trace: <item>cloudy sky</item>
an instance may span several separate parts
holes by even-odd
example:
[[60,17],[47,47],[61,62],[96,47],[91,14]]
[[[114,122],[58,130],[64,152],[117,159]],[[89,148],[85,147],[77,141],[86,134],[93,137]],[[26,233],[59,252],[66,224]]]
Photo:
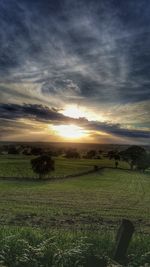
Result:
[[84,142],[148,144],[150,140],[150,39],[150,0],[144,0],[75,0],[43,0],[0,0],[0,133],[0,140],[19,141],[69,141]]

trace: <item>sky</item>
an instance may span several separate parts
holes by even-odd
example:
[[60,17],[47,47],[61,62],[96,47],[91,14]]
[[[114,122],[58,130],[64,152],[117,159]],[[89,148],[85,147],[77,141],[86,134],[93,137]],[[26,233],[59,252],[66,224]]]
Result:
[[75,0],[18,0],[0,0],[0,123],[0,141],[66,141],[98,143],[141,144],[149,144],[150,138],[150,0]]

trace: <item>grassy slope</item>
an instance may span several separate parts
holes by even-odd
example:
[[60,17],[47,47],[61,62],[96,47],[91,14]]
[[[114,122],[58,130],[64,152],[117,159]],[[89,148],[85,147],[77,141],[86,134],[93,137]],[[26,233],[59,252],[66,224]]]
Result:
[[46,226],[63,227],[82,227],[89,226],[94,228],[99,227],[104,224],[105,225],[111,226],[122,217],[130,218],[143,226],[148,230],[149,211],[150,201],[149,197],[150,189],[149,185],[150,181],[148,175],[135,172],[119,170],[105,169],[105,170],[92,174],[80,177],[75,179],[52,182],[34,182],[0,181],[0,221],[5,224]]
[[[45,181],[41,182],[9,180],[0,180],[0,221],[1,225],[0,230],[0,254],[2,261],[7,267],[34,266],[85,266],[81,264],[76,264],[76,260],[86,261],[88,256],[94,255],[100,256],[105,255],[111,256],[112,248],[114,247],[115,237],[114,231],[109,230],[118,227],[116,223],[123,217],[129,218],[136,222],[139,230],[149,232],[150,198],[150,178],[149,173],[143,174],[126,170],[105,169],[96,173],[68,180],[57,181]],[[34,177],[30,165],[30,157],[0,156],[0,176],[5,177],[14,177],[18,176],[23,177]],[[68,160],[60,158],[56,160],[56,171],[51,175],[57,175],[68,174],[86,170],[92,167],[96,164],[103,166],[113,166],[114,162],[106,159],[98,160]],[[136,233],[132,240],[128,253],[133,255],[129,257],[130,266],[144,266],[144,264],[150,262],[149,254],[150,242],[149,236],[142,235]],[[39,226],[45,229],[35,229],[30,227]],[[121,167],[128,168],[127,164],[121,163]],[[27,228],[21,227],[17,228],[16,225],[28,226]],[[3,224],[8,226],[1,227]],[[67,232],[63,230],[67,228]],[[104,227],[105,231],[101,231]]]
[[[13,156],[15,155],[8,155],[4,156],[0,156],[0,177],[34,177],[36,176],[33,172],[31,168],[30,161],[33,157],[29,156],[23,156],[19,155]],[[94,165],[105,166],[113,166],[114,168],[114,161],[110,161],[110,160],[105,158],[96,160],[74,159],[56,158],[55,161],[55,171],[50,174],[50,176],[64,175],[76,173],[80,171],[85,171],[91,169]],[[128,164],[122,162],[118,165],[124,168],[128,168]]]

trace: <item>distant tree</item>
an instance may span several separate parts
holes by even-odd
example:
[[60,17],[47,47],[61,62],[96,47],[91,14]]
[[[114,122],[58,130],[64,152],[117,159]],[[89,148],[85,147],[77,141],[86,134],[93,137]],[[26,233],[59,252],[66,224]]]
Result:
[[54,160],[49,156],[47,155],[43,155],[41,156],[40,156],[36,158],[31,160],[31,165],[34,172],[39,175],[39,179],[41,179],[46,175],[55,169],[55,164]]
[[107,153],[107,157],[111,160],[111,159],[120,160],[120,156],[118,151],[116,150],[112,150]]
[[43,149],[39,147],[32,147],[31,150],[31,155],[39,155],[43,154]]
[[97,159],[101,159],[101,156],[99,155],[97,155],[93,158]]
[[46,153],[48,155],[53,156],[51,157],[56,157],[61,155],[60,150],[47,150]]
[[31,155],[31,148],[30,147],[26,147],[22,149],[22,154],[25,155]]
[[136,163],[136,166],[138,170],[140,170],[144,172],[146,169],[150,168],[150,154],[146,153],[147,154],[140,156],[142,157],[139,157]]
[[8,154],[19,154],[19,152],[16,147],[12,145],[13,146],[9,146],[8,149]]
[[65,157],[68,158],[76,158],[74,159],[80,158],[80,154],[79,153],[76,149],[72,148],[73,149],[68,149],[66,152]]
[[114,151],[112,150],[110,151],[108,151],[107,156],[110,160],[112,159],[114,155]]
[[94,150],[89,150],[86,155],[85,157],[88,159],[92,159],[96,157],[97,152]]
[[144,148],[139,146],[133,145],[135,146],[131,146],[125,150],[121,152],[120,153],[121,158],[129,164],[131,169],[132,169],[136,166],[140,159],[146,155],[146,152]]

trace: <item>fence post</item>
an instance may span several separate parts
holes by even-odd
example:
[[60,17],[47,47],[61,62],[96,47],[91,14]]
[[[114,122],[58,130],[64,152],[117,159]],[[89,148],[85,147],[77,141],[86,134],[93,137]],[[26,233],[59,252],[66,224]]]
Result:
[[134,231],[134,226],[130,220],[124,219],[123,219],[118,231],[116,241],[116,243],[114,255],[114,260],[119,263],[124,263],[126,260],[126,253],[131,239]]

